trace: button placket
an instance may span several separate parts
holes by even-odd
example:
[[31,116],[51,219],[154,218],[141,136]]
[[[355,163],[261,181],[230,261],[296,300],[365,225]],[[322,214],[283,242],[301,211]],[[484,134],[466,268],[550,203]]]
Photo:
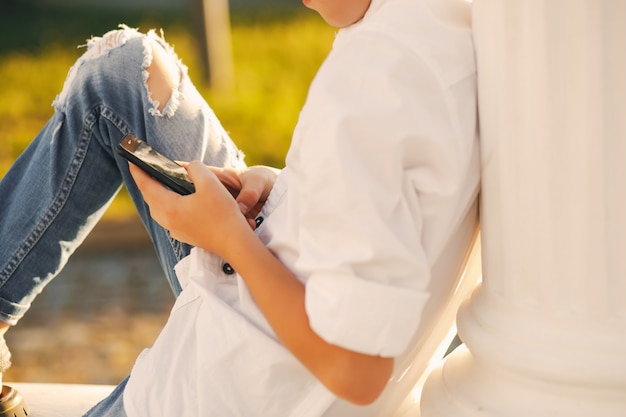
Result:
[[[236,272],[232,266],[227,262],[222,263],[222,272],[227,275],[234,275]],[[255,220],[255,224],[257,228],[263,223],[264,219],[262,216],[258,216]]]

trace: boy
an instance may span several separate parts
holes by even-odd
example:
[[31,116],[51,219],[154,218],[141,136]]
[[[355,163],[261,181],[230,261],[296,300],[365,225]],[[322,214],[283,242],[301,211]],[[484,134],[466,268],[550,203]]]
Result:
[[[93,416],[209,415],[214,416],[290,416],[373,415],[375,407],[368,407],[401,370],[393,365],[410,347],[423,324],[435,318],[423,314],[431,297],[431,267],[469,210],[478,190],[478,146],[476,130],[475,70],[470,32],[462,18],[468,6],[457,0],[303,0],[339,31],[333,48],[314,81],[296,127],[284,170],[245,166],[237,150],[162,39],[124,28],[91,41],[90,49],[72,69],[55,103],[56,114],[0,184],[0,190],[11,195],[0,206],[0,232],[15,238],[0,249],[10,259],[0,261],[0,311],[7,325],[17,322],[42,284],[52,278],[84,237],[123,181],[127,186],[150,233],[177,298],[169,320],[153,347],[141,353],[128,379],[87,414]],[[134,133],[171,158],[193,162],[185,165],[197,192],[181,197],[115,155],[113,148],[126,133]],[[234,200],[224,185],[240,190]],[[45,202],[31,209],[33,201]]]

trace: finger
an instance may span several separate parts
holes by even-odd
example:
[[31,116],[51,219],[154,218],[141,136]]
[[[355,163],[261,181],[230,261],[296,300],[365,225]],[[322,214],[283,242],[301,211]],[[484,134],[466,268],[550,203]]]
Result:
[[262,178],[254,176],[250,176],[243,181],[241,189],[236,199],[242,211],[242,213],[247,214],[257,205],[264,196],[265,188],[265,182]]
[[233,168],[227,168],[208,166],[208,167],[219,179],[222,184],[226,187],[233,197],[236,197],[242,187],[242,184],[239,176],[239,172]]
[[196,185],[196,189],[211,189],[217,185],[220,185],[220,188],[224,188],[220,180],[211,167],[207,166],[200,161],[192,161],[185,167],[188,173],[190,178]]
[[233,168],[225,168],[221,167],[207,166],[220,180],[222,182],[234,187],[241,188],[241,183],[238,171]]
[[221,210],[237,210],[234,199],[227,189],[220,180],[214,173],[214,171],[199,161],[193,161],[186,168],[189,175],[192,180],[196,185],[196,189],[205,195],[210,196],[211,200],[215,205],[216,208],[219,204]]

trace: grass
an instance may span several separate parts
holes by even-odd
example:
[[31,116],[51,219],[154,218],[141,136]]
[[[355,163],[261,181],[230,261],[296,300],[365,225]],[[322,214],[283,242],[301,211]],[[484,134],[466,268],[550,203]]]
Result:
[[[189,67],[190,75],[234,139],[247,156],[248,163],[282,166],[299,111],[305,99],[309,83],[330,47],[334,33],[317,15],[301,7],[290,7],[279,4],[232,9],[232,41],[235,72],[235,88],[227,93],[212,89],[204,80],[193,14],[182,12],[88,10],[40,9],[0,1],[0,139],[0,176],[4,173],[52,114],[51,103],[61,88],[69,68],[84,50],[76,48],[92,35],[99,35],[122,23],[145,30],[155,27],[164,29],[168,41],[173,44],[178,54]],[[127,196],[121,194],[106,213],[107,218],[122,218],[132,211]]]

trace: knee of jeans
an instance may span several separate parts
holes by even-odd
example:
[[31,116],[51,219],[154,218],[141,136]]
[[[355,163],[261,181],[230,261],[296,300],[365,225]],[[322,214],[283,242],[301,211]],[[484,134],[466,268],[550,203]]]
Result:
[[93,37],[87,41],[87,50],[70,69],[62,90],[53,102],[53,107],[63,110],[69,94],[75,86],[79,70],[85,63],[110,54],[110,52],[123,45],[135,38],[141,38],[142,51],[143,55],[141,69],[144,89],[146,89],[150,114],[157,116],[173,116],[178,106],[178,88],[187,70],[175,54],[173,50],[165,41],[162,34],[158,36],[153,29],[144,35],[135,29],[122,25],[119,29],[111,31],[100,37]]

